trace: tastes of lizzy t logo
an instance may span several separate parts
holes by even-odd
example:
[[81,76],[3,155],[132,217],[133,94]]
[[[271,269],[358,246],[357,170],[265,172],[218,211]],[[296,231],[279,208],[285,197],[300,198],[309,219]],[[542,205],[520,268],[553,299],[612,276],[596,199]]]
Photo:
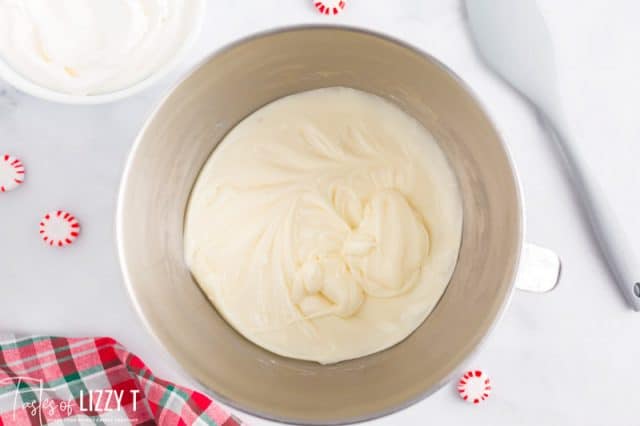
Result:
[[[80,389],[76,398],[62,399],[58,397],[50,398],[45,396],[45,390],[42,380],[28,377],[11,377],[0,381],[0,385],[11,383],[15,384],[16,390],[11,402],[6,400],[8,393],[0,396],[0,415],[6,416],[11,404],[12,412],[11,419],[17,421],[25,415],[38,420],[41,425],[49,424],[51,420],[55,420],[75,417],[74,420],[81,421],[85,420],[89,423],[94,424],[93,416],[100,415],[101,420],[106,420],[105,415],[112,413],[123,412],[123,404],[130,404],[130,411],[135,413],[138,408],[138,389],[116,390],[112,389],[90,390]],[[114,416],[108,419],[109,423],[126,423],[136,421],[125,413],[124,416]],[[85,418],[75,416],[86,414]]]

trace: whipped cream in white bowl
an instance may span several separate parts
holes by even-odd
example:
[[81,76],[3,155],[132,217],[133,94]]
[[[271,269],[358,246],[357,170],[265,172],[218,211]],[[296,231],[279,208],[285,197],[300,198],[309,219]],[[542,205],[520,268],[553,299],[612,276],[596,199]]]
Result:
[[204,16],[206,0],[57,0],[53,2],[37,0],[0,0],[0,77],[15,87],[36,97],[58,102],[80,104],[106,103],[127,97],[152,85],[167,74],[178,65],[199,34]]

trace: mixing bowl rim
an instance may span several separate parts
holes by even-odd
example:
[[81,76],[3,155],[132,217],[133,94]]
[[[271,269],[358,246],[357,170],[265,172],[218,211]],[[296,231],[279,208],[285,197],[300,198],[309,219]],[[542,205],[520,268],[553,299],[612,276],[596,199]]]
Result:
[[[303,24],[275,28],[254,33],[226,44],[213,51],[186,71],[157,102],[140,129],[128,155],[119,188],[116,213],[116,241],[119,261],[123,278],[123,282],[131,303],[147,331],[186,373],[218,401],[249,415],[286,424],[298,424],[311,426],[322,425],[347,425],[377,419],[403,410],[423,400],[439,390],[459,373],[461,365],[470,360],[485,343],[503,317],[512,297],[523,250],[525,230],[525,215],[521,184],[512,155],[502,135],[488,111],[486,106],[472,88],[450,68],[432,55],[409,43],[389,35],[356,26],[314,24]],[[124,207],[129,178],[132,171],[137,152],[148,129],[171,96],[201,68],[218,56],[243,44],[265,37],[286,33],[308,30],[323,30],[351,32],[380,39],[416,53],[439,68],[457,83],[473,101],[497,136],[498,141],[504,152],[514,183],[519,222],[517,238],[517,252],[514,258],[514,268],[508,289],[503,300],[486,332],[453,371],[439,382],[416,397],[394,407],[356,418],[343,419],[332,422],[306,422],[288,418],[282,418],[254,410],[220,394],[203,383],[191,373],[190,369],[180,363],[172,351],[163,341],[147,318],[135,294],[133,282],[125,255],[123,226],[127,216]]]

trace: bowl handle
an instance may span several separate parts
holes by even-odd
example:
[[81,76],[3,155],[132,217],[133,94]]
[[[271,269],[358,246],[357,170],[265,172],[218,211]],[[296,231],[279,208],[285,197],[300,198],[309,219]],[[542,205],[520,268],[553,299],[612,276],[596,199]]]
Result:
[[550,291],[555,288],[559,280],[561,267],[561,263],[558,255],[548,249],[537,246],[533,244],[525,243],[516,281],[516,289],[532,292],[542,293]]

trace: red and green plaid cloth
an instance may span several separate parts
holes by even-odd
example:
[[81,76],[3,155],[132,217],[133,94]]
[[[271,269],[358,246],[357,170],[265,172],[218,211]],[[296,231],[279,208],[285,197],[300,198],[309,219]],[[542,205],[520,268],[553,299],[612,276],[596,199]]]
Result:
[[113,339],[107,338],[90,338],[70,339],[59,337],[25,337],[5,336],[0,338],[0,425],[32,426],[51,425],[159,425],[163,426],[194,425],[238,426],[243,423],[231,416],[205,395],[176,385],[155,377],[142,361]]

